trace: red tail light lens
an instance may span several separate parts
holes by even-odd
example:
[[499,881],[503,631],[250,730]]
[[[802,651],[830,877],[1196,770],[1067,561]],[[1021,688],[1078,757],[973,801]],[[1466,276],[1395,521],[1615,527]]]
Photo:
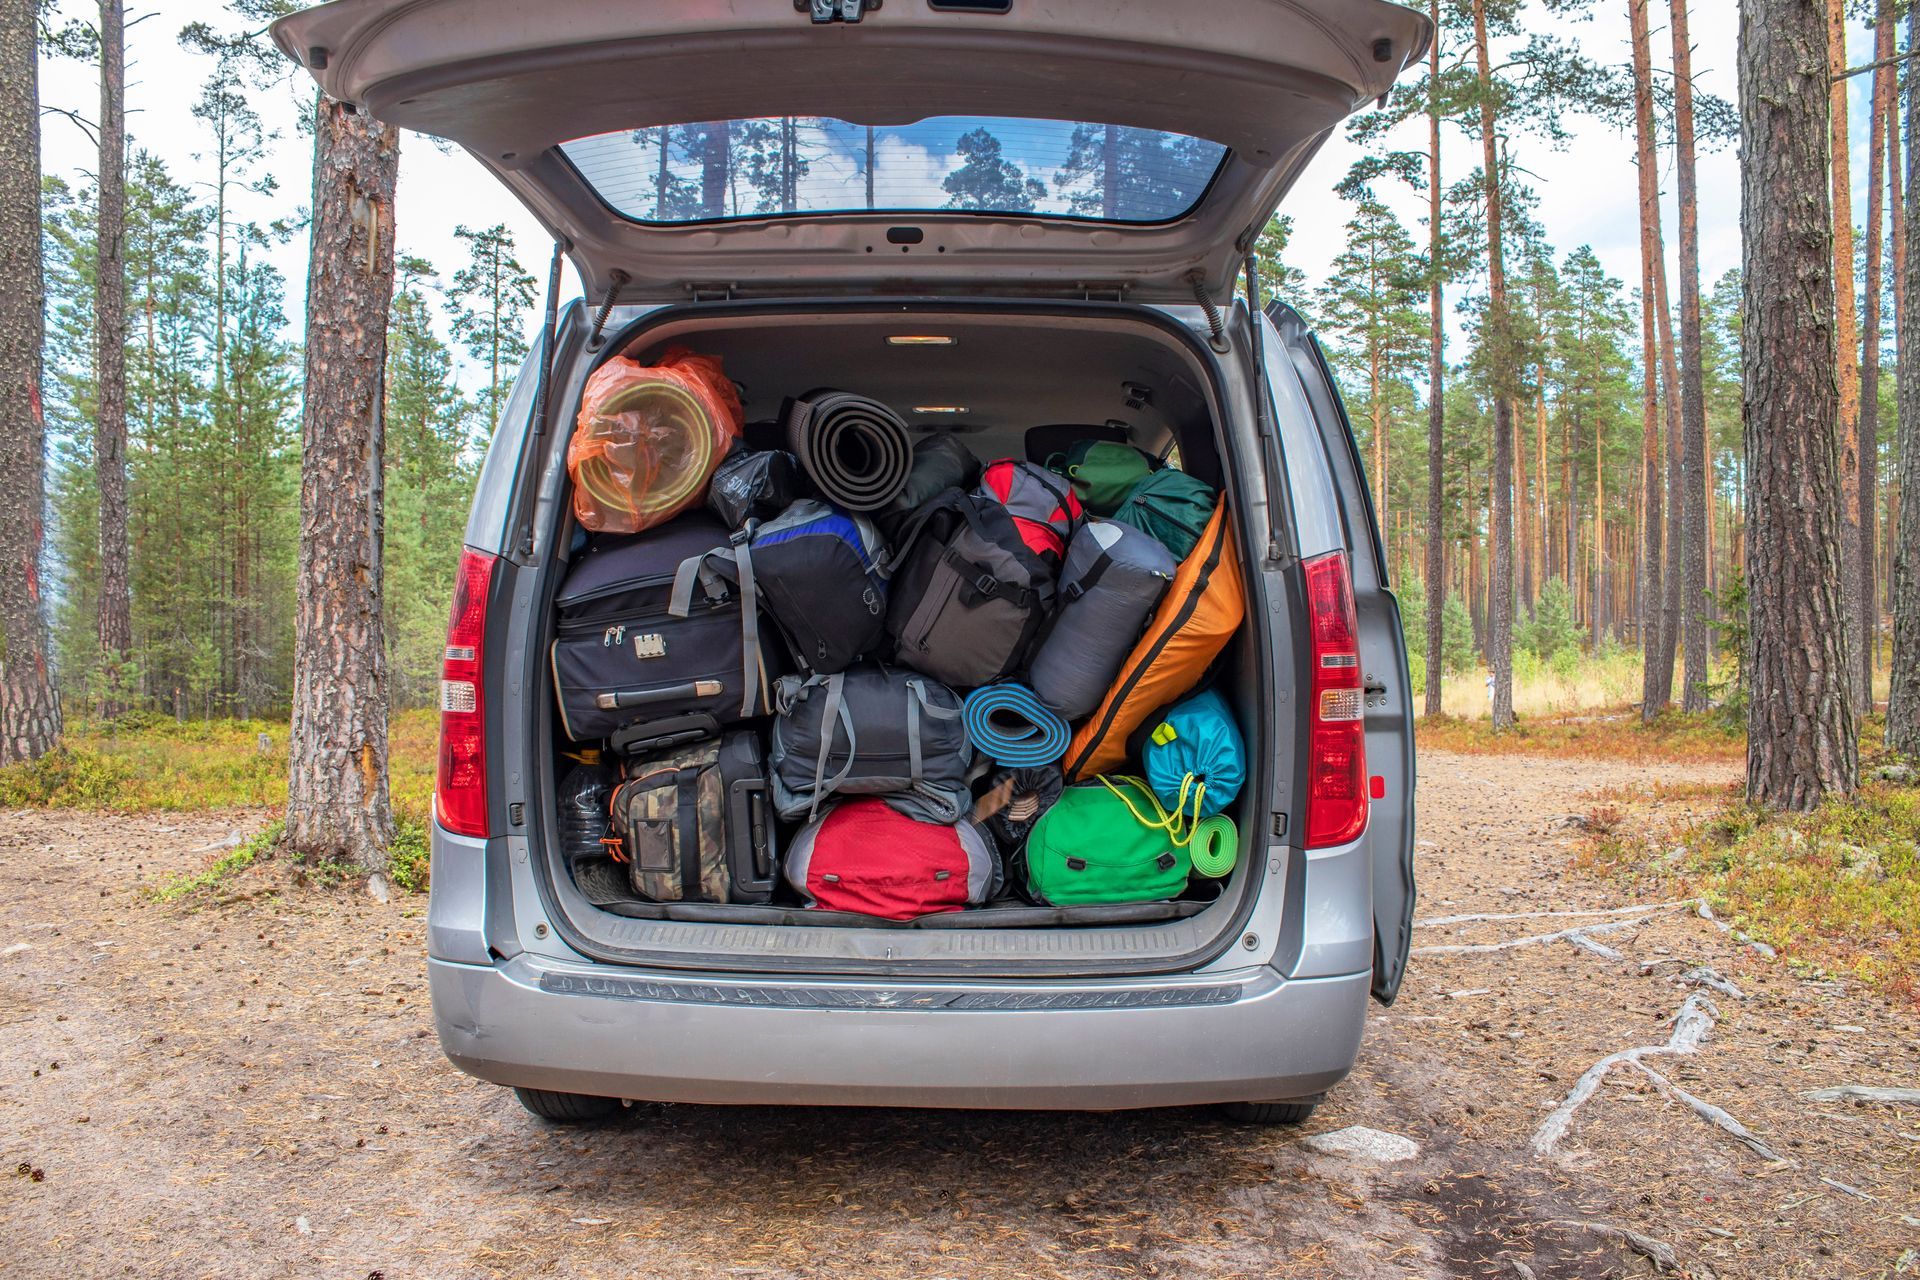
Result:
[[1364,696],[1358,653],[1357,624],[1347,555],[1338,551],[1306,561],[1304,567],[1312,636],[1311,656],[1309,789],[1305,844],[1308,848],[1334,846],[1355,840],[1367,827],[1369,788],[1365,755]]
[[441,721],[435,791],[438,820],[447,831],[480,838],[489,834],[482,664],[487,604],[496,557],[468,548],[463,550],[457,574],[444,655],[440,694]]

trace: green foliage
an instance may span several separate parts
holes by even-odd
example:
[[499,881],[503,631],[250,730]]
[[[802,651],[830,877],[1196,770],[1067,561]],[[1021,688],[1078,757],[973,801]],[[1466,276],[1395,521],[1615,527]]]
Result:
[[413,818],[396,818],[394,840],[389,849],[389,876],[395,886],[409,892],[424,892],[428,886],[430,855],[428,828],[424,822]]
[[1556,576],[1544,584],[1527,620],[1516,627],[1514,643],[1549,663],[1565,651],[1577,652],[1582,637],[1580,627],[1573,621],[1571,594],[1564,581]]
[[1275,298],[1300,305],[1305,283],[1304,272],[1288,263],[1285,256],[1292,229],[1291,216],[1275,214],[1263,228],[1256,240],[1253,253],[1263,292],[1262,303]]
[[1722,657],[1730,664],[1733,672],[1731,680],[1714,687],[1720,714],[1733,724],[1745,727],[1748,695],[1745,667],[1750,627],[1749,596],[1742,567],[1736,563],[1729,570],[1719,591],[1713,595],[1717,616],[1717,638]]
[[1442,606],[1442,659],[1444,672],[1448,675],[1459,675],[1473,670],[1478,660],[1471,617],[1465,602],[1458,593],[1450,593]]
[[263,830],[213,861],[211,865],[198,872],[181,874],[168,878],[152,891],[152,897],[163,902],[172,902],[202,890],[216,887],[227,879],[272,853],[284,834],[285,822],[277,820]]
[[454,274],[447,298],[453,335],[488,372],[484,400],[488,430],[496,426],[512,373],[526,358],[531,348],[525,335],[527,316],[534,304],[536,279],[516,260],[514,240],[503,223],[476,231],[464,225],[456,227],[455,236],[467,245],[470,261]]

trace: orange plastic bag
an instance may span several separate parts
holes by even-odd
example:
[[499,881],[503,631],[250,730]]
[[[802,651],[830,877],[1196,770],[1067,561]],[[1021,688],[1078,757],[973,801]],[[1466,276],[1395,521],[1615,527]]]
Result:
[[604,364],[588,379],[567,458],[576,517],[586,530],[632,534],[662,523],[703,500],[712,473],[743,431],[743,407],[733,383],[725,376],[720,359],[673,346],[653,366],[620,356]]

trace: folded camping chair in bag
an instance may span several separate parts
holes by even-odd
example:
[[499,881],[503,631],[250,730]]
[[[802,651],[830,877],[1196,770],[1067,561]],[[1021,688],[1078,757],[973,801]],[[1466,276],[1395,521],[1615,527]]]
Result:
[[975,687],[1019,673],[1054,604],[1054,570],[1045,558],[1030,548],[1007,510],[994,500],[950,488],[922,506],[901,533],[890,589],[888,629],[895,641],[895,660],[955,687]]
[[1096,708],[1178,571],[1178,560],[1155,540],[1131,526],[1093,518],[1074,533],[1060,574],[1058,610],[1032,658],[1028,683],[1046,706],[1070,722],[1082,719]]
[[1006,507],[1028,548],[1058,564],[1064,555],[1068,541],[1086,515],[1078,499],[1063,478],[1034,463],[1005,458],[984,467],[977,493]]
[[616,862],[625,864],[634,894],[654,902],[765,903],[772,893],[776,858],[774,827],[766,810],[767,779],[757,733],[743,730],[628,763],[626,779],[612,793],[610,804],[615,841],[609,848]]
[[1000,889],[1003,877],[1001,861],[990,834],[966,816],[952,822],[929,822],[895,808],[891,797],[853,797],[836,803],[798,834],[783,866],[787,881],[812,908],[858,913],[899,922],[988,902]]
[[972,805],[966,777],[975,755],[965,730],[961,700],[950,689],[919,673],[862,667],[839,674],[784,678],[775,692],[780,711],[772,731],[770,766],[776,811],[787,820],[813,819],[827,800],[837,795],[882,794],[892,797],[897,807],[933,821],[953,822]]
[[743,629],[757,629],[754,604],[765,610],[784,635],[796,659],[810,672],[831,673],[845,670],[863,656],[877,652],[885,640],[887,590],[881,544],[869,520],[815,500],[802,499],[765,525],[751,522],[725,546],[681,563],[674,587],[674,609],[691,600],[695,584],[723,580],[737,583],[747,606],[741,621]]
[[1061,767],[1071,782],[1118,769],[1127,760],[1129,739],[1153,714],[1196,687],[1244,620],[1245,592],[1235,540],[1224,500],[1218,503],[1198,543],[1182,563],[1148,626],[1125,660],[1101,704],[1077,732]]

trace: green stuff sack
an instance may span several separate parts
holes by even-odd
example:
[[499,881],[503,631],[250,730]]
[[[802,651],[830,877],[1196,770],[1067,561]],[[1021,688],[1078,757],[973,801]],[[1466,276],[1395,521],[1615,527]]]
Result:
[[1026,845],[1027,889],[1034,900],[1054,905],[1136,903],[1169,900],[1184,891],[1193,865],[1187,850],[1176,845],[1166,828],[1170,820],[1143,779],[1098,777],[1067,788],[1032,828]]
[[1056,455],[1051,467],[1066,476],[1083,506],[1094,514],[1107,516],[1119,507],[1136,484],[1148,475],[1152,464],[1148,456],[1130,445],[1113,441],[1093,439],[1075,442],[1063,455]]
[[1206,528],[1216,505],[1217,495],[1212,486],[1180,470],[1165,468],[1149,474],[1135,483],[1123,502],[1110,514],[1113,520],[1135,527],[1155,538],[1178,560],[1185,560]]

